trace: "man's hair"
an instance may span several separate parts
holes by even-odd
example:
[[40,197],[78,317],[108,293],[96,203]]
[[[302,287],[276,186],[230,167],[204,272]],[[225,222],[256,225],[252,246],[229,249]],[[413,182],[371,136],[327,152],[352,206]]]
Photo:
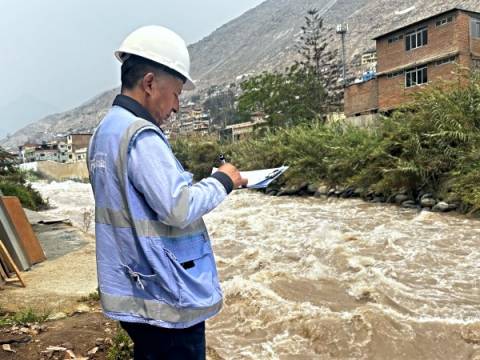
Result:
[[186,78],[176,71],[153,61],[136,55],[129,55],[127,59],[123,63],[121,69],[121,84],[122,82],[121,90],[132,90],[147,73],[152,72],[156,75],[169,74],[179,78],[184,83],[186,82]]

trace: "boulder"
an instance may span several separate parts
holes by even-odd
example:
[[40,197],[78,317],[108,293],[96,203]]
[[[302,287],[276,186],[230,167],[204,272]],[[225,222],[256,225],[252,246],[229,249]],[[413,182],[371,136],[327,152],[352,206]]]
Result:
[[354,197],[354,190],[351,188],[347,188],[341,195],[342,198],[349,198]]
[[416,201],[411,200],[407,200],[407,201],[402,202],[401,207],[405,208],[414,209],[418,208],[418,205],[414,202]]
[[405,202],[406,201],[411,200],[411,197],[407,196],[409,195],[401,194],[397,194],[394,199],[396,204],[401,204]]
[[364,195],[366,191],[364,188],[358,187],[359,188],[355,188],[353,192],[353,196],[358,197],[360,197]]
[[437,202],[435,199],[428,197],[422,197],[420,203],[422,207],[427,208],[431,208],[435,206]]
[[432,208],[432,211],[439,212],[445,212],[449,211],[449,204],[445,202],[442,201],[438,203]]
[[269,188],[271,189],[267,189],[265,193],[266,195],[270,195],[273,196],[277,195],[278,191],[277,189]]
[[322,185],[318,187],[315,192],[315,196],[319,196],[326,195],[328,194],[328,190],[329,190],[327,186],[326,185]]
[[317,185],[313,184],[309,184],[306,189],[306,192],[311,195],[315,194],[316,193],[318,188],[320,188]]
[[457,210],[459,206],[458,205],[458,204],[453,203],[449,203],[448,207],[448,211],[453,211]]
[[51,321],[63,319],[67,317],[67,315],[63,312],[58,312],[56,313],[50,314],[47,318],[48,321]]
[[425,193],[421,195],[420,200],[422,200],[428,198],[433,198],[433,194],[431,193]]

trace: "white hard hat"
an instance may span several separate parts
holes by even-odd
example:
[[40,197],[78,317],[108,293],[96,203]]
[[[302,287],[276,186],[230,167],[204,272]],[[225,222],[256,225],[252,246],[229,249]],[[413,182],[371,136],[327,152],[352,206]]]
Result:
[[193,90],[195,87],[189,73],[190,69],[190,59],[187,47],[183,39],[174,32],[164,27],[152,25],[139,28],[127,36],[115,54],[118,60],[123,63],[127,59],[130,54],[139,56],[153,61],[169,68],[177,72],[186,78],[184,86],[184,90]]

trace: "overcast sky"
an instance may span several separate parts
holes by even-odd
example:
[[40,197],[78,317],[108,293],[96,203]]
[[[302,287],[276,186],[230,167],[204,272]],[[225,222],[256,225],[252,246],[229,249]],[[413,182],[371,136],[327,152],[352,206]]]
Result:
[[[142,25],[155,24],[167,26],[181,35],[189,45],[208,35],[222,25],[261,3],[264,0],[178,0],[174,1],[146,0],[131,1],[123,0],[0,0],[0,53],[2,53],[0,71],[0,108],[4,108],[7,104],[29,98],[38,100],[52,106],[59,111],[70,109],[82,103],[103,91],[119,85],[119,66],[113,56],[113,52],[127,34]],[[2,117],[0,127],[11,132],[18,121]]]

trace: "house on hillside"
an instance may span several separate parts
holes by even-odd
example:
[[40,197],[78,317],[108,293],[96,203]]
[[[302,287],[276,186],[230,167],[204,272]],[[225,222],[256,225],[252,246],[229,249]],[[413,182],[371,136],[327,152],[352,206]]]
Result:
[[88,147],[90,139],[92,135],[91,133],[72,133],[67,136],[67,144],[68,158],[67,162],[72,162],[81,161],[86,158],[86,150]]
[[63,163],[68,163],[80,161],[85,161],[88,144],[92,134],[83,133],[77,134],[71,134],[59,141],[45,142],[41,144],[33,144],[27,143],[19,147],[18,155],[20,162],[25,163],[37,161],[53,161]]
[[373,38],[376,42],[377,68],[376,77],[370,80],[352,84],[346,87],[344,95],[345,109],[345,116],[350,117],[381,112],[386,113],[400,106],[409,100],[409,95],[422,89],[425,85],[434,83],[440,80],[449,80],[455,77],[454,71],[457,64],[468,69],[480,69],[480,13],[458,7],[451,9],[423,19]]

